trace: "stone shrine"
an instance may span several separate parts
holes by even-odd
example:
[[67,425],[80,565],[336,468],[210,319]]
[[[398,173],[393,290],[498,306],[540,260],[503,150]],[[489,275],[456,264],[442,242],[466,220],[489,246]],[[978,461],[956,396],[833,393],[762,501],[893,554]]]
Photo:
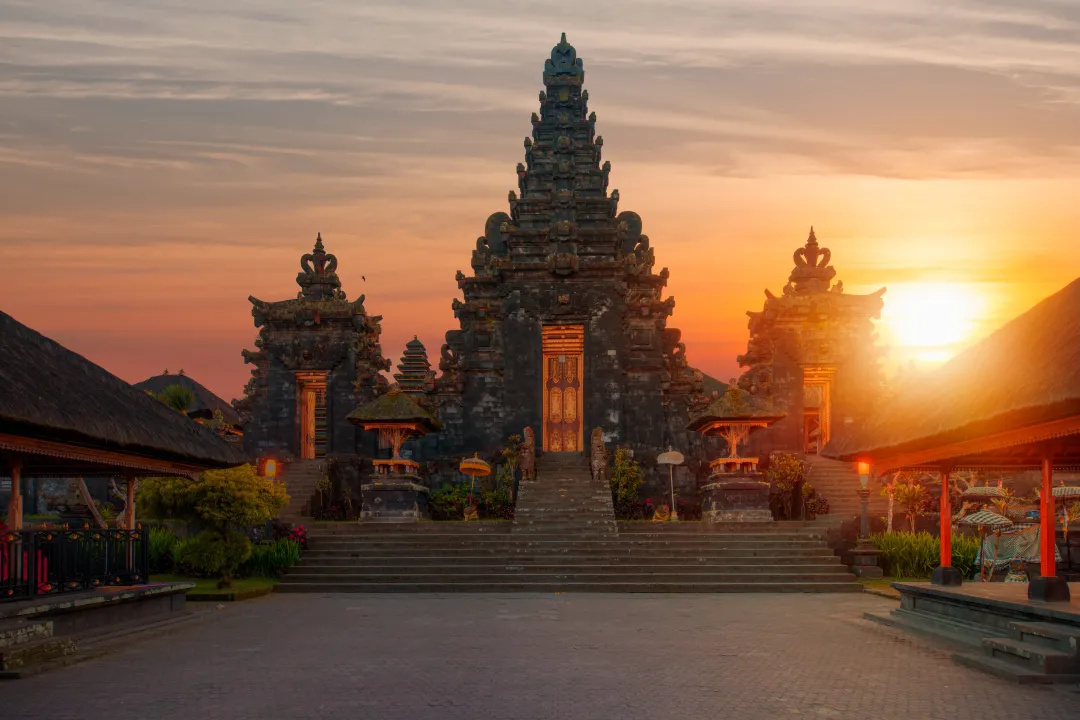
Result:
[[375,398],[390,386],[381,373],[390,369],[390,361],[383,357],[379,342],[381,317],[366,313],[363,294],[356,301],[348,301],[336,272],[337,258],[325,252],[320,233],[311,252],[301,257],[301,271],[296,278],[300,291],[295,299],[267,303],[250,296],[254,324],[259,330],[254,351],[243,350],[244,362],[255,365],[241,401],[233,401],[244,423],[244,450],[249,457],[277,456],[292,459],[315,459],[331,455],[373,451],[373,437],[363,444],[363,433],[349,424],[346,417],[359,404]]
[[582,61],[563,35],[545,63],[538,112],[532,115],[532,134],[524,140],[524,162],[517,164],[517,188],[508,192],[509,211],[491,214],[472,254],[472,274],[457,273],[463,299],[452,302],[460,327],[445,334],[433,398],[444,429],[438,441],[439,454],[466,454],[500,447],[508,436],[532,427],[543,452],[582,452],[586,443],[584,428],[601,427],[605,442],[631,447],[644,467],[655,473],[653,457],[670,446],[700,457],[701,439],[686,429],[691,406],[703,391],[703,374],[689,367],[679,330],[666,326],[676,302],[662,293],[670,274],[666,268],[654,273],[655,254],[637,213],[619,209],[619,191],[609,188],[611,163],[602,159],[603,138],[596,134],[597,113],[589,111]]
[[776,450],[815,456],[840,426],[858,423],[867,413],[881,386],[881,373],[872,320],[880,317],[885,287],[869,295],[845,294],[842,282],[832,282],[836,274],[829,249],[820,246],[812,227],[806,244],[793,254],[795,266],[780,297],[765,289],[766,300],[761,312],[748,312],[750,336],[746,353],[738,357],[739,366],[747,368],[738,381],[739,387],[785,412],[787,416],[752,439],[752,447],[763,457]]

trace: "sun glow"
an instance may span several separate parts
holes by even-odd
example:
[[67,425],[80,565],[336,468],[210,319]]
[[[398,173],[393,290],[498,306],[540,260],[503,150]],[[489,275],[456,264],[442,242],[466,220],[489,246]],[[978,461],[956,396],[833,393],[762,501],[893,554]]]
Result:
[[953,356],[973,335],[986,312],[987,300],[975,285],[963,283],[902,283],[888,287],[881,320],[890,344],[908,349],[908,356],[928,363],[939,363]]

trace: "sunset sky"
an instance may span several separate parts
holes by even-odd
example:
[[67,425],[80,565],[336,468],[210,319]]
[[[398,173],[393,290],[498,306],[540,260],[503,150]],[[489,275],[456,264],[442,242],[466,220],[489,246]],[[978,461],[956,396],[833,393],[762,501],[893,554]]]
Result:
[[738,373],[735,356],[746,349],[746,310],[760,310],[766,287],[779,293],[812,223],[849,293],[888,287],[880,333],[893,362],[937,363],[1080,275],[1080,4],[1074,0],[737,0],[604,0],[600,2],[293,0],[0,0],[0,309],[130,381],[181,368],[227,400],[238,395],[249,373],[239,354],[255,337],[247,296],[269,301],[295,297],[298,260],[320,231],[351,299],[364,292],[369,312],[383,315],[383,350],[397,364],[406,341],[418,334],[435,362],[452,316],[456,269],[468,271],[471,251],[489,213],[504,210],[542,83],[542,64],[563,30],[578,50],[622,209],[638,211],[677,304],[670,325],[682,329],[690,363],[723,380]]

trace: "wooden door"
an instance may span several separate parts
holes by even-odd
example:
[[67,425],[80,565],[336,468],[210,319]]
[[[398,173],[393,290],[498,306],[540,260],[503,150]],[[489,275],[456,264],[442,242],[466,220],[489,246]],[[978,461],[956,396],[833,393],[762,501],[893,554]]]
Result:
[[580,452],[582,448],[583,326],[553,326],[543,328],[543,449],[547,452]]

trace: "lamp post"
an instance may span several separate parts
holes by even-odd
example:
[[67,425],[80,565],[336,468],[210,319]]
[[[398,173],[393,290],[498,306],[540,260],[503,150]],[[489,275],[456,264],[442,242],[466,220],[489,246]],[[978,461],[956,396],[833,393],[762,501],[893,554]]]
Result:
[[870,467],[869,462],[858,462],[859,485],[858,494],[860,499],[861,511],[859,539],[852,551],[852,573],[859,577],[870,578],[879,578],[883,576],[883,572],[876,562],[877,551],[869,541],[868,502],[869,493]]

